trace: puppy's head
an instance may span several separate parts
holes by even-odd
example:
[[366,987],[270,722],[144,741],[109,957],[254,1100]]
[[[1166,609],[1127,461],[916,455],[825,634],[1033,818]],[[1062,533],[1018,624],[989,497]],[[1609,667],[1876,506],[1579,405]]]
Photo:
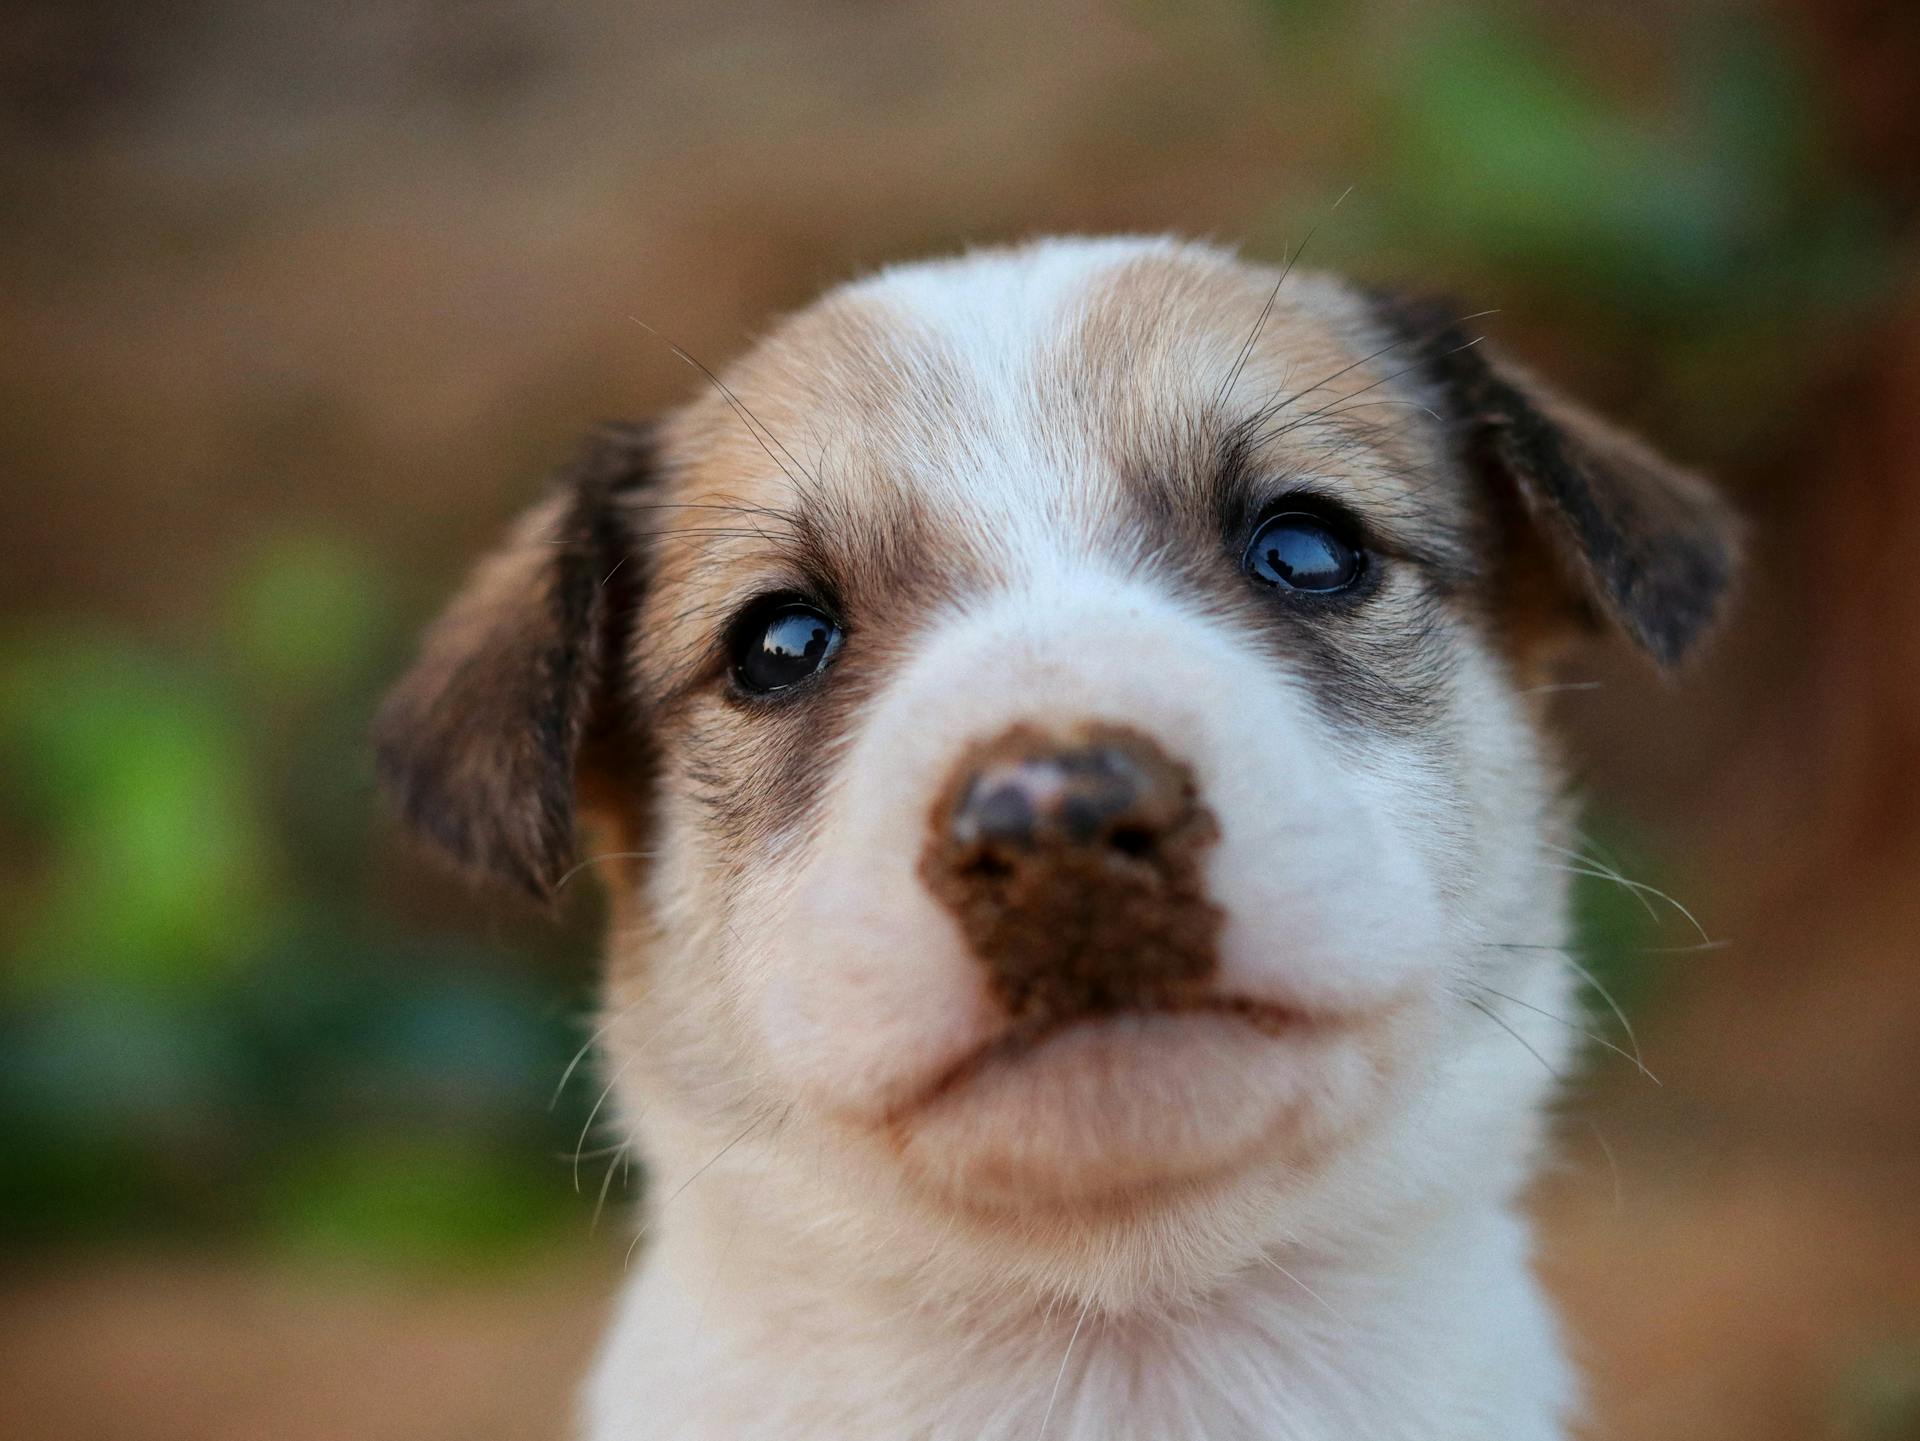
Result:
[[1604,618],[1665,666],[1683,659],[1718,610],[1733,562],[1729,519],[1705,489],[1477,343],[1448,313],[1166,242],[1056,242],[883,272],[788,320],[703,397],[655,428],[603,435],[440,622],[381,719],[382,768],[408,819],[468,868],[545,895],[572,863],[576,795],[605,828],[594,849],[614,852],[610,1062],[668,1190],[706,1166],[751,1175],[804,1226],[886,1241],[908,1262],[1010,1267],[1104,1294],[1193,1279],[1280,1235],[1343,1226],[1450,1191],[1511,1188],[1531,1140],[1538,1094],[1567,1043],[1563,993],[1561,808],[1537,727],[1539,678],[1560,637]]

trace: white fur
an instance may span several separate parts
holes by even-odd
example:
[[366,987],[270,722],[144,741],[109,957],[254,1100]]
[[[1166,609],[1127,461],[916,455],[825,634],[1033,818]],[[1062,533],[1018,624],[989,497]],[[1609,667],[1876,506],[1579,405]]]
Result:
[[[834,766],[818,830],[763,858],[724,928],[688,801],[666,798],[647,936],[615,940],[646,955],[646,985],[615,996],[607,1046],[624,1115],[649,1166],[650,1231],[589,1390],[592,1441],[1168,1441],[1549,1441],[1561,1437],[1573,1390],[1529,1263],[1516,1195],[1534,1165],[1551,1073],[1569,1053],[1567,973],[1547,953],[1486,943],[1559,944],[1563,885],[1541,847],[1555,841],[1552,776],[1501,662],[1471,633],[1460,636],[1450,705],[1468,720],[1444,769],[1417,743],[1338,727],[1305,700],[1300,676],[1252,651],[1223,620],[1086,546],[1070,520],[1114,482],[1034,398],[1035,359],[1101,274],[1164,243],[1085,241],[890,271],[857,288],[966,363],[966,427],[920,427],[908,468],[958,542],[981,547],[993,583],[942,611],[863,714]],[[1315,1030],[1276,1039],[1203,1018],[1074,1035],[935,1108],[890,1146],[886,1118],[918,1087],[994,1033],[995,1011],[956,926],[915,874],[929,808],[963,748],[1016,722],[1119,721],[1154,735],[1190,763],[1223,831],[1207,876],[1225,915],[1221,988],[1319,1017]],[[1259,360],[1248,385],[1277,385],[1277,361]],[[1194,379],[1205,390],[1224,370],[1215,355]]]

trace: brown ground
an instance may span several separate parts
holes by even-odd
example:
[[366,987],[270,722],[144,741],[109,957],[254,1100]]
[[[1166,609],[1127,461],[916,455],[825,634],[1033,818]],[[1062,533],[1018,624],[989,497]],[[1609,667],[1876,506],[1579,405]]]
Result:
[[93,1260],[15,1278],[0,1301],[0,1434],[23,1441],[443,1441],[533,1441],[564,1436],[572,1391],[596,1335],[619,1258],[603,1265],[574,1263],[533,1275],[483,1282],[406,1285],[389,1278],[275,1271],[234,1258],[192,1257]]
[[[1723,1117],[1662,1128],[1630,1111],[1674,1112],[1681,1103],[1637,1100],[1602,1108],[1606,1151],[1578,1112],[1567,1124],[1569,1167],[1543,1193],[1545,1270],[1564,1305],[1595,1395],[1595,1437],[1619,1441],[1900,1441],[1913,1434],[1866,1420],[1875,1385],[1911,1386],[1911,1319],[1920,1313],[1920,1254],[1912,1244],[1920,1167],[1910,1150],[1816,1134],[1747,1133]],[[234,1257],[99,1259],[17,1273],[0,1291],[0,1435],[67,1441],[557,1441],[622,1261],[615,1248],[495,1280],[426,1282],[274,1269]]]

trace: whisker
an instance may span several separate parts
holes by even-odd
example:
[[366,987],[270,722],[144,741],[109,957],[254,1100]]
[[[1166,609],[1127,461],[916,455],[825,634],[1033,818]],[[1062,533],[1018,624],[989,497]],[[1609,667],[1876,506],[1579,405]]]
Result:
[[620,1008],[599,1025],[573,1055],[563,1072],[548,1103],[548,1111],[553,1110],[576,1071],[585,1058],[613,1027],[641,1004],[638,999]]
[[[650,325],[636,317],[628,317],[665,343],[675,356],[702,374],[724,398],[761,449],[796,489],[806,492],[806,488],[788,467],[788,462],[811,481],[817,493],[820,488],[819,482],[779,439],[709,367]],[[786,461],[774,454],[773,446],[778,446]]]
[[1635,1031],[1623,1007],[1593,971],[1576,960],[1567,946],[1482,942],[1480,947],[1488,949],[1553,953],[1604,1000],[1634,1047],[1636,1056],[1641,1052]]
[[[606,1146],[593,1148],[582,1153],[583,1159],[598,1160],[617,1153],[622,1147],[622,1143],[616,1143]],[[554,1152],[552,1158],[560,1160],[570,1160],[572,1156],[563,1152]]]
[[564,872],[554,884],[553,888],[556,893],[580,872],[604,861],[623,859],[654,859],[661,853],[650,851],[624,851],[599,854],[582,860]]
[[1617,1215],[1623,1208],[1623,1193],[1620,1170],[1613,1151],[1597,1123],[1588,1117],[1586,1123],[1599,1146],[1608,1164],[1612,1185],[1614,1210]]
[[597,1097],[583,1124],[574,1149],[572,1168],[572,1183],[576,1195],[581,1193],[580,1168],[585,1142],[600,1112],[623,1076],[632,1058],[628,1057],[621,1062]]
[[1091,1308],[1092,1300],[1090,1295],[1083,1303],[1063,1355],[1036,1440],[1043,1441],[1056,1405],[1074,1346]]
[[1272,1257],[1263,1251],[1259,1258],[1268,1266],[1300,1289],[1343,1325],[1351,1325],[1344,1316],[1332,1307],[1321,1295],[1292,1272],[1281,1265]]
[[651,501],[647,502],[629,502],[626,507],[633,510],[708,510],[728,514],[761,516],[790,524],[795,523],[797,518],[794,513],[778,507],[734,502]]
[[[1424,367],[1429,362],[1422,360],[1402,367],[1344,395],[1336,397],[1324,405],[1261,435],[1258,443],[1265,443],[1302,425],[1326,415],[1336,407],[1342,406],[1356,398]],[[1443,355],[1452,355],[1478,344],[1484,337],[1477,337],[1447,351]],[[1291,403],[1293,396],[1279,408]],[[1390,345],[1377,354],[1395,347]],[[1364,364],[1364,360],[1355,364]]]
[[[761,1125],[777,1114],[784,1116],[792,1108],[769,1106],[744,1129],[725,1145],[711,1158],[690,1175],[654,1208],[656,1218],[661,1212]],[[625,1264],[631,1265],[632,1257],[640,1242],[650,1232],[650,1222],[638,1230],[626,1253]]]
[[1633,885],[1617,873],[1601,868],[1560,863],[1548,863],[1545,868],[1584,878],[1613,882],[1632,894],[1646,914],[1658,924],[1659,917],[1645,888]]
[[[1306,388],[1293,393],[1264,409],[1254,419],[1254,427],[1263,425],[1295,402],[1392,351],[1411,344],[1425,345],[1443,336],[1460,324],[1499,313],[1495,310],[1484,310],[1460,318],[1422,337],[1402,336],[1351,362],[1338,368]],[[1365,393],[1379,385],[1420,367],[1418,362],[1329,403],[1335,405]],[[1479,343],[1477,338],[1446,353],[1451,354]],[[1280,432],[1276,431],[1260,437],[1265,440]],[[1321,412],[1315,412],[1301,419],[1309,420]]]
[[[1681,915],[1704,941],[1711,939],[1704,927],[1691,911],[1674,897],[1654,886],[1627,877],[1617,870],[1591,855],[1549,842],[1541,842],[1549,849],[1594,868],[1584,871],[1574,867],[1565,867],[1573,873],[1587,875],[1593,878],[1610,880],[1641,896],[1644,906],[1648,897],[1663,901]],[[1649,914],[1655,914],[1649,904]]]
[[[673,1016],[663,1021],[622,1058],[596,1099],[584,1122],[576,1142],[573,1166],[573,1184],[577,1195],[580,1190],[579,1167],[585,1142],[599,1114],[621,1079],[634,1062],[644,1055],[656,1039],[686,1014],[690,1006],[683,1008]],[[606,1023],[610,1026],[627,1014],[624,1010]]]
[[1624,1009],[1594,972],[1563,951],[1560,956],[1561,961],[1585,981],[1606,1003],[1633,1047],[1636,1059],[1642,1054],[1637,1036]]
[[1556,1068],[1528,1041],[1495,1011],[1472,996],[1463,996],[1462,1000],[1495,1022],[1526,1050],[1557,1080],[1564,1082],[1567,1078]]
[[1663,1084],[1645,1065],[1638,1054],[1629,1052],[1586,1029],[1570,1019],[1476,981],[1467,982],[1487,993],[1568,1027],[1586,1039],[1618,1055],[1632,1064],[1649,1080],[1658,1087]]
[[1516,694],[1520,696],[1527,696],[1570,692],[1597,691],[1604,688],[1601,681],[1586,681],[1584,682],[1568,682],[1544,684],[1520,690]]
[[[1623,953],[1637,956],[1660,955],[1681,955],[1728,949],[1734,942],[1726,939],[1715,939],[1702,942],[1676,946],[1627,948]],[[1543,943],[1512,943],[1480,942],[1485,948],[1528,951],[1565,952],[1566,946]]]
[[595,1234],[608,1198],[610,1188],[616,1168],[624,1168],[629,1148],[624,1142],[613,1147],[613,1155],[608,1164],[598,1194],[589,1227],[589,1235]]
[[1214,402],[1214,411],[1220,410],[1230,396],[1253,353],[1262,332],[1275,307],[1280,290],[1318,229],[1311,227],[1300,245],[1285,260],[1281,271],[1252,329],[1240,350]]
[[1430,407],[1418,401],[1390,398],[1353,403],[1328,412],[1330,418],[1365,409],[1398,407],[1416,410],[1428,416],[1438,423],[1445,423],[1444,418]]
[[634,537],[644,539],[660,539],[680,537],[707,537],[767,539],[765,531],[759,528],[711,526],[685,526],[658,529],[634,531]]

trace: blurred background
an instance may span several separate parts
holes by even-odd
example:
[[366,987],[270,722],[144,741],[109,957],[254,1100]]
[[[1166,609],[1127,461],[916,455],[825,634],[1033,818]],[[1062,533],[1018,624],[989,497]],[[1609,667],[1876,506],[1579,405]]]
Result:
[[1598,857],[1687,906],[1595,878],[1579,894],[1586,961],[1624,1009],[1637,1043],[1601,1002],[1593,1026],[1662,1081],[1602,1050],[1565,1114],[1566,1163],[1541,1188],[1545,1267],[1593,1382],[1596,1437],[1890,1441],[1920,1436],[1920,233],[1920,6],[1825,0],[1346,6],[1322,0],[534,4],[534,0],[12,0],[0,29],[0,1216],[0,1432],[14,1438],[553,1439],[625,1258],[637,1177],[609,1171],[592,1067],[562,1077],[588,1031],[596,901],[583,878],[556,925],[483,907],[407,854],[378,814],[363,739],[369,710],[424,617],[588,422],[649,414],[694,384],[646,322],[717,365],[775,313],[875,262],[1046,230],[1179,230],[1275,259],[1312,237],[1305,261],[1498,307],[1490,327],[1566,384],[1721,478],[1756,521],[1755,561],[1741,617],[1705,666],[1674,688],[1613,653],[1584,657],[1560,700]]

